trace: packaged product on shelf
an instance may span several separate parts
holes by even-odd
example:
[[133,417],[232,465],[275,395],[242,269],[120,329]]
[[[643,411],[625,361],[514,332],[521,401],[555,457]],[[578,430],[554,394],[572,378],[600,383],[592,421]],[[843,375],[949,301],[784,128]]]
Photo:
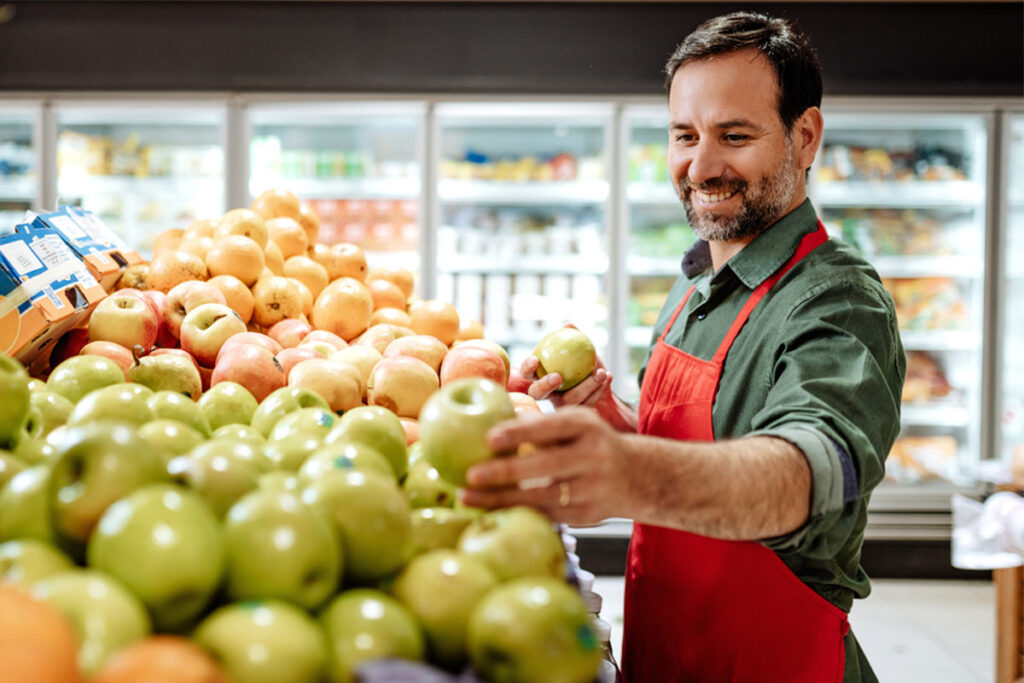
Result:
[[901,330],[950,330],[965,329],[968,324],[966,302],[955,279],[947,277],[923,277],[921,278],[883,278],[883,284],[892,296]]
[[942,369],[936,361],[929,353],[921,351],[910,351],[906,353],[907,359],[906,377],[902,392],[902,402],[928,402],[949,396],[952,389]]
[[886,461],[886,479],[900,483],[916,483],[921,481],[936,480],[956,481],[959,473],[956,460],[957,442],[953,436],[905,436],[897,439],[892,448]]
[[33,223],[34,227],[52,229],[83,262],[93,277],[97,279],[106,291],[111,291],[125,268],[142,262],[142,257],[108,227],[94,214],[76,207],[65,206],[56,211],[37,215]]

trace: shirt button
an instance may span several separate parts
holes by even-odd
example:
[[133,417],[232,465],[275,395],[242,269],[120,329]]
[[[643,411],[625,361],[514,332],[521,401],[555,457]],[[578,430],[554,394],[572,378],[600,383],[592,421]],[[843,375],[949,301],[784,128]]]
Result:
[[703,320],[705,319],[707,314],[705,312],[701,312],[696,315],[697,320]]

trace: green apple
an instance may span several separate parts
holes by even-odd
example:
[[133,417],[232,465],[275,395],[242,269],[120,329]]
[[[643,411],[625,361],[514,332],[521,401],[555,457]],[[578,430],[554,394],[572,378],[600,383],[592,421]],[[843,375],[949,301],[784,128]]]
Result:
[[515,417],[514,408],[505,388],[488,378],[468,377],[452,381],[442,387],[428,399],[419,416],[419,442],[426,458],[440,473],[443,478],[459,487],[466,485],[465,472],[471,465],[498,455],[487,445],[485,438],[487,431],[496,424]]
[[208,503],[218,519],[222,519],[232,505],[248,492],[257,488],[260,471],[252,461],[232,457],[233,444],[226,442],[206,442],[212,446],[202,448],[186,455],[181,455],[171,460],[166,468],[174,481],[196,492]]
[[341,443],[323,446],[310,455],[303,463],[298,472],[300,479],[307,483],[317,480],[328,470],[337,468],[344,469],[362,469],[373,470],[390,478],[394,478],[394,472],[390,463],[376,450],[364,444],[354,443],[345,444]]
[[375,472],[362,470],[333,469],[325,472],[320,479],[309,484],[303,492],[303,500],[321,505],[340,537],[344,561],[345,581],[365,585],[396,572],[410,556],[411,524],[408,504],[393,478]]
[[276,492],[296,492],[300,494],[305,486],[294,473],[280,470],[274,470],[262,474],[259,479],[258,484],[258,489]]
[[30,594],[52,605],[69,618],[79,638],[78,662],[83,674],[91,677],[109,655],[121,648],[150,634],[151,626],[146,610],[138,598],[106,573],[90,569],[75,569],[50,576],[32,584]]
[[337,425],[325,439],[326,444],[341,442],[363,443],[376,449],[391,463],[396,479],[401,480],[405,475],[407,467],[407,456],[405,434],[399,419],[391,410],[378,406],[361,406],[348,411],[342,416]]
[[423,628],[432,660],[451,670],[459,670],[466,660],[466,628],[473,609],[482,597],[499,583],[491,569],[477,559],[446,548],[422,554],[415,558],[405,567],[392,586],[392,592],[397,599],[409,608]]
[[47,385],[44,381],[34,378],[30,378],[28,384],[30,393],[43,390],[47,390]]
[[327,642],[323,630],[314,620],[298,607],[279,600],[267,600],[230,604],[217,609],[200,623],[192,636],[194,641],[214,655],[232,681],[248,683],[321,683],[326,672],[328,657]]
[[47,380],[48,389],[63,396],[75,404],[93,390],[108,386],[125,382],[125,374],[119,365],[112,360],[103,356],[91,355],[82,355],[69,358],[63,361],[52,371]]
[[172,419],[154,419],[139,427],[138,432],[139,437],[166,463],[175,457],[189,452],[205,441],[204,436],[191,427]]
[[202,393],[202,381],[200,373],[194,361],[184,353],[165,353],[157,355],[150,355],[140,358],[136,355],[135,361],[128,371],[128,376],[131,381],[150,388],[154,392],[169,391],[183,395],[192,400],[198,400]]
[[0,582],[14,583],[26,587],[41,579],[73,569],[75,565],[70,558],[51,544],[34,539],[19,539],[0,543]]
[[39,435],[45,437],[55,428],[64,424],[68,421],[74,406],[72,402],[63,396],[54,392],[46,390],[30,392],[30,403],[33,411],[37,416],[39,424]]
[[322,513],[302,501],[298,492],[278,492],[266,490],[255,490],[245,495],[231,507],[225,520],[226,570],[226,586],[228,594],[234,600],[261,599],[284,599],[310,611],[318,608],[333,594],[339,582],[343,560],[336,533]]
[[190,456],[204,458],[207,451],[230,458],[248,463],[260,473],[268,472],[274,469],[274,464],[267,456],[263,445],[235,439],[215,437],[197,446],[188,453]]
[[86,542],[104,511],[113,503],[143,485],[168,479],[161,456],[146,446],[146,442],[138,436],[134,425],[110,422],[94,422],[69,427],[56,447],[55,460],[49,486],[50,505],[55,530],[61,538],[71,542],[72,549]]
[[443,507],[414,508],[410,513],[412,525],[412,554],[417,555],[433,550],[442,549],[455,549],[462,533],[471,522],[480,515],[463,509],[455,509]]
[[28,467],[28,464],[18,458],[9,452],[0,450],[0,489],[13,477]]
[[252,417],[250,424],[265,437],[269,437],[273,428],[281,418],[301,408],[318,407],[326,410],[330,409],[325,399],[315,392],[307,388],[287,386],[273,391],[259,404]]
[[519,681],[556,681],[560,683],[590,683],[596,679],[604,655],[585,605],[577,591],[563,581],[548,577],[528,577],[507,582],[495,588],[481,599],[470,616],[468,626],[468,647],[474,671],[488,680],[500,683]]
[[0,403],[0,448],[10,447],[16,434],[22,429],[28,417],[30,405],[29,377],[27,372],[19,361],[4,354],[0,354],[0,395],[3,399]]
[[331,430],[338,418],[336,414],[328,409],[320,407],[299,408],[278,420],[268,437],[268,441],[278,441],[299,434],[308,434],[318,436],[322,441]]
[[241,441],[252,445],[261,448],[265,445],[266,441],[262,434],[246,424],[233,423],[223,425],[215,429],[212,435],[214,439],[224,439]]
[[155,417],[147,403],[153,392],[142,385],[131,383],[120,383],[92,391],[77,402],[67,421],[68,426],[99,421],[115,421],[141,425]]
[[320,617],[325,630],[330,651],[331,680],[335,683],[349,683],[356,680],[354,671],[361,663],[384,658],[400,658],[415,661],[423,660],[425,656],[424,636],[416,619],[408,608],[391,596],[375,589],[355,589],[344,592],[331,601]]
[[402,489],[412,508],[435,507],[452,507],[456,498],[456,487],[442,477],[437,469],[424,459],[420,459],[410,467],[406,477],[402,484]]
[[414,466],[419,461],[424,458],[424,453],[422,445],[421,445],[418,440],[407,446],[407,467],[410,468]]
[[268,441],[263,449],[266,456],[269,460],[273,469],[277,469],[296,472],[309,457],[323,446],[323,438],[313,433],[298,433],[276,440]]
[[564,327],[549,333],[542,338],[535,348],[532,355],[540,362],[535,374],[540,378],[550,373],[558,373],[563,380],[556,391],[565,391],[577,385],[593,373],[596,367],[597,355],[593,342],[581,331],[572,327]]
[[50,512],[49,489],[51,465],[36,465],[19,472],[0,488],[0,541],[22,538],[31,538],[49,542],[55,538]]
[[154,393],[146,402],[154,418],[163,418],[176,420],[191,427],[206,438],[212,436],[212,430],[209,422],[195,401],[180,393],[162,390]]
[[216,430],[226,425],[233,424],[249,425],[259,404],[251,392],[239,383],[228,381],[222,381],[207,390],[198,401],[199,407],[207,418],[212,429]]
[[54,447],[44,438],[31,435],[23,428],[17,439],[13,449],[12,454],[21,461],[29,465],[43,464],[51,461],[55,453]]
[[566,569],[566,554],[559,534],[545,516],[532,508],[519,506],[485,513],[469,525],[460,537],[458,548],[463,553],[477,557],[484,561],[502,581],[525,576],[549,576],[563,580]]
[[159,629],[175,631],[187,627],[202,613],[219,585],[224,572],[223,529],[207,503],[196,493],[170,484],[153,484],[139,489],[111,505],[103,515],[88,543],[87,559],[90,566],[107,572],[127,587],[145,604]]

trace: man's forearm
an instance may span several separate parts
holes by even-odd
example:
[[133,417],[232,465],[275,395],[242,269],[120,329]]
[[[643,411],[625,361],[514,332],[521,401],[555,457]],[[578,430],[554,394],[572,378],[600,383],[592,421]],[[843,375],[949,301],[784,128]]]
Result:
[[730,540],[757,540],[782,535],[796,530],[806,522],[809,512],[812,479],[810,468],[802,452],[787,441],[769,437],[756,437],[711,443],[679,441],[641,436],[625,437],[630,461],[626,496],[631,518],[639,522],[676,528],[711,537]]

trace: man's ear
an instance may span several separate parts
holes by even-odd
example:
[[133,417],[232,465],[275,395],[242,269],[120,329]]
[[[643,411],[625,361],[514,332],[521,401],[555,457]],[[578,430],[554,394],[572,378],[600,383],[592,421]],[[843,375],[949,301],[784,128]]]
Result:
[[823,131],[823,117],[819,107],[811,107],[804,111],[794,124],[793,129],[794,152],[799,170],[804,170],[810,168],[814,161],[821,142]]

